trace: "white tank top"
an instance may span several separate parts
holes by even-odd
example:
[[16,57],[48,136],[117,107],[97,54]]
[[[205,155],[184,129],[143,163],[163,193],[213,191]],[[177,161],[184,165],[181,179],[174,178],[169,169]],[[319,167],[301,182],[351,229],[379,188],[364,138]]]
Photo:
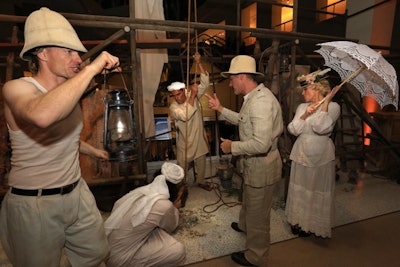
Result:
[[[63,186],[77,181],[81,176],[79,161],[79,141],[82,128],[82,116],[80,106],[78,104],[68,117],[60,121],[45,129],[41,129],[33,126],[24,127],[20,130],[14,131],[8,127],[10,138],[12,151],[11,162],[11,168],[9,176],[9,185],[15,187],[23,189],[30,189],[51,188]],[[43,94],[49,92],[35,80],[31,77],[24,77],[23,79],[34,84]]]

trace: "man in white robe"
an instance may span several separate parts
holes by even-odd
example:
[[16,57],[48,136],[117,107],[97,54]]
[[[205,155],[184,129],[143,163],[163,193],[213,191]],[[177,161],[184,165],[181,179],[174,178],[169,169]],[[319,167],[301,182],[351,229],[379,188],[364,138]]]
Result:
[[194,161],[194,166],[197,184],[202,188],[209,191],[212,189],[211,183],[205,183],[206,154],[209,152],[208,141],[206,137],[203,123],[202,108],[199,100],[206,92],[209,87],[209,75],[202,65],[200,53],[195,53],[194,58],[195,62],[198,66],[200,71],[200,85],[195,84],[191,86],[191,90],[186,90],[185,84],[181,82],[174,82],[166,88],[174,99],[169,108],[170,114],[175,121],[175,126],[177,133],[176,148],[177,146],[177,162],[187,173],[190,163]]
[[178,225],[179,219],[179,213],[178,208],[184,205],[185,197],[180,183],[184,176],[184,172],[182,168],[175,164],[166,162],[162,165],[161,174],[156,177],[151,184],[137,188],[132,191],[117,201],[114,206],[110,216],[105,222],[105,226],[106,232],[110,246],[110,254],[107,260],[107,266],[112,267],[133,266],[137,267],[142,266],[176,266],[185,258],[186,252],[183,244],[173,238],[170,233],[175,230]]

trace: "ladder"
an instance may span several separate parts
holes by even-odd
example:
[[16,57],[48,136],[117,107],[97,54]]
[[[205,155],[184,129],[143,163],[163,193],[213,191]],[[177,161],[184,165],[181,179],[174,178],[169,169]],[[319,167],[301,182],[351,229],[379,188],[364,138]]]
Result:
[[[398,180],[397,181],[400,185],[400,179],[397,174],[400,169],[400,146],[395,144],[387,138],[380,127],[367,111],[363,107],[359,98],[358,98],[348,90],[347,86],[345,86],[338,92],[338,96],[346,107],[351,108],[351,112],[358,116],[360,123],[359,128],[362,134],[359,136],[353,132],[353,141],[357,137],[361,144],[358,147],[350,143],[344,142],[344,128],[339,121],[336,132],[340,135],[337,141],[337,156],[342,160],[340,161],[347,164],[349,160],[359,159],[359,167],[364,170],[364,163],[368,158],[368,156],[378,152],[384,152],[389,154],[395,164],[392,165],[391,173],[397,173],[392,177]],[[372,138],[370,137],[363,137],[362,128],[362,123],[367,124],[372,130],[375,140],[379,140],[380,145],[367,147],[363,145],[364,138]],[[357,173],[353,167],[349,173],[349,182],[356,182],[357,177],[350,176]],[[346,116],[340,115],[344,119]],[[347,112],[343,113],[347,115]]]
[[353,184],[357,183],[358,175],[357,170],[364,168],[364,162],[365,158],[363,153],[364,141],[362,130],[362,121],[353,111],[350,104],[348,94],[352,94],[345,86],[335,95],[335,100],[340,106],[341,113],[334,130],[334,138],[336,149],[336,155],[340,163],[340,170],[348,174],[348,182]]

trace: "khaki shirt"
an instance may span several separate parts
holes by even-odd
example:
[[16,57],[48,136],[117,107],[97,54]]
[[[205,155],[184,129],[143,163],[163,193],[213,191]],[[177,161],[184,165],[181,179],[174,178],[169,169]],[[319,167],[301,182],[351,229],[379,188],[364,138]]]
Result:
[[232,155],[236,156],[238,155],[242,156],[244,184],[256,187],[260,187],[272,184],[276,182],[281,178],[282,164],[280,154],[277,147],[279,138],[283,131],[283,122],[280,104],[270,90],[261,83],[247,95],[239,113],[233,111],[225,108],[222,110],[221,117],[226,119],[229,122],[239,127],[239,133],[240,141],[233,141],[231,149]]

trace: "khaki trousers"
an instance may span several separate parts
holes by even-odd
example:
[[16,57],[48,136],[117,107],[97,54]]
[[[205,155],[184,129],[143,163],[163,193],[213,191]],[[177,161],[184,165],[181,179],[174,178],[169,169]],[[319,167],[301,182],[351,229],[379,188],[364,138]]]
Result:
[[71,266],[82,267],[99,266],[108,253],[108,244],[105,234],[101,214],[97,208],[95,199],[85,182],[82,178],[76,188],[71,192],[65,195],[31,196],[24,196],[13,194],[9,191],[2,202],[0,222],[0,234],[3,247],[10,261],[14,267],[32,267],[59,266],[63,247]]
[[270,213],[275,189],[277,183],[263,187],[252,187],[248,185],[244,185],[243,192],[242,208],[241,208],[239,216],[239,228],[244,230],[246,233],[246,247],[245,256],[248,261],[257,266],[266,266],[270,244]]
[[[193,160],[194,164],[195,174],[195,180],[197,183],[201,183],[203,184],[205,183],[205,179],[206,159],[206,154],[205,154]],[[187,162],[186,167],[187,167],[185,170],[185,164],[184,159],[179,159],[178,157],[177,164],[180,166],[184,169],[185,173],[186,174],[187,174],[189,166],[191,162]]]

